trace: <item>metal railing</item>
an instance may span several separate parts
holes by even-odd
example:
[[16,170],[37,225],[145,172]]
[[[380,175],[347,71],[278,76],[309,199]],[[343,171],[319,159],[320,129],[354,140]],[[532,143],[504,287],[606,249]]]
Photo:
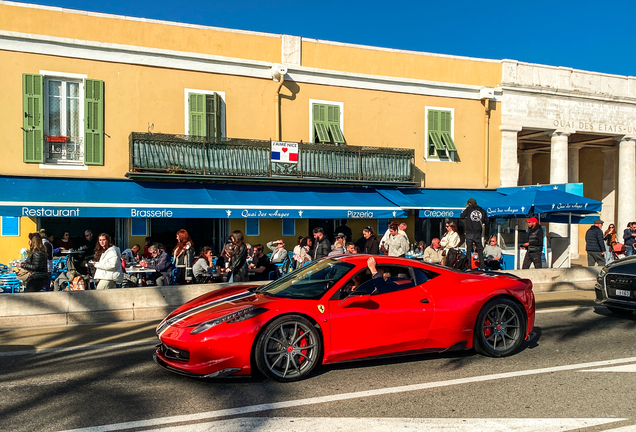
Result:
[[141,133],[132,132],[130,136],[130,171],[140,173],[182,174],[215,177],[243,177],[323,179],[346,181],[371,182],[412,182],[414,150],[355,146],[349,145],[339,146],[328,144],[299,143],[299,159],[297,164],[271,162],[271,141],[228,138],[220,138],[212,140],[194,136]]

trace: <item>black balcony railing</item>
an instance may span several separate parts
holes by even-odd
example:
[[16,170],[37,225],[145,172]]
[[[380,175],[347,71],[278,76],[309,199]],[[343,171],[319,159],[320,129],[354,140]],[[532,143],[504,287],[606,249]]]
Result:
[[338,146],[327,144],[299,143],[299,160],[297,164],[271,162],[271,141],[228,138],[220,138],[213,141],[198,137],[179,135],[140,133],[131,133],[130,138],[130,175],[143,174],[166,177],[173,175],[218,178],[283,180],[297,180],[301,178],[311,181],[378,183],[412,183],[414,150],[355,146],[350,145]]

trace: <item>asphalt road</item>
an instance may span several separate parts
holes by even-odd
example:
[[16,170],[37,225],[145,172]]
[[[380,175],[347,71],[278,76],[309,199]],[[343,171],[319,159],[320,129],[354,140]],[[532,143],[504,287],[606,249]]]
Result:
[[590,292],[540,296],[536,324],[537,338],[516,355],[502,359],[486,358],[471,351],[434,355],[421,355],[389,360],[360,362],[320,367],[305,381],[282,384],[259,378],[232,380],[193,380],[164,371],[152,362],[155,321],[0,332],[0,430],[23,431],[63,431],[83,428],[88,431],[184,431],[275,431],[388,430],[501,431],[636,430],[636,345],[636,317],[616,317],[602,307],[592,307]]

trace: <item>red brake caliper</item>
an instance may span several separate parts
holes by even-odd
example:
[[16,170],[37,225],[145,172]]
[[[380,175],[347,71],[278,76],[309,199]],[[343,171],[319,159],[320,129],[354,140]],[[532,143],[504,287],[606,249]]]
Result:
[[[299,345],[302,347],[303,347],[308,345],[306,339],[304,338],[302,338]],[[302,357],[302,356],[298,359],[298,363],[301,364],[305,361],[305,357]],[[302,350],[301,352],[303,355],[307,355],[307,350]],[[301,335],[305,333],[301,330],[299,330],[299,331]]]
[[486,327],[484,330],[484,334],[486,338],[490,336],[491,334],[491,330],[488,326],[492,323],[491,322],[488,317],[487,319],[486,317],[484,324]]

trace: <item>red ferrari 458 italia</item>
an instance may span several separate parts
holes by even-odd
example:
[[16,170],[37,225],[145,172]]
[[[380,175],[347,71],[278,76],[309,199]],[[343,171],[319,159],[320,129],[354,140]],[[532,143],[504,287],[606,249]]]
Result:
[[500,273],[466,273],[409,259],[375,256],[376,263],[368,263],[370,256],[357,254],[328,258],[314,262],[264,286],[236,285],[213,291],[188,302],[167,316],[156,329],[160,342],[154,356],[156,362],[171,371],[195,377],[249,376],[255,369],[274,380],[292,381],[304,378],[318,365],[369,358],[473,348],[481,354],[498,357],[513,354],[530,335],[534,325],[535,303],[531,281]]

